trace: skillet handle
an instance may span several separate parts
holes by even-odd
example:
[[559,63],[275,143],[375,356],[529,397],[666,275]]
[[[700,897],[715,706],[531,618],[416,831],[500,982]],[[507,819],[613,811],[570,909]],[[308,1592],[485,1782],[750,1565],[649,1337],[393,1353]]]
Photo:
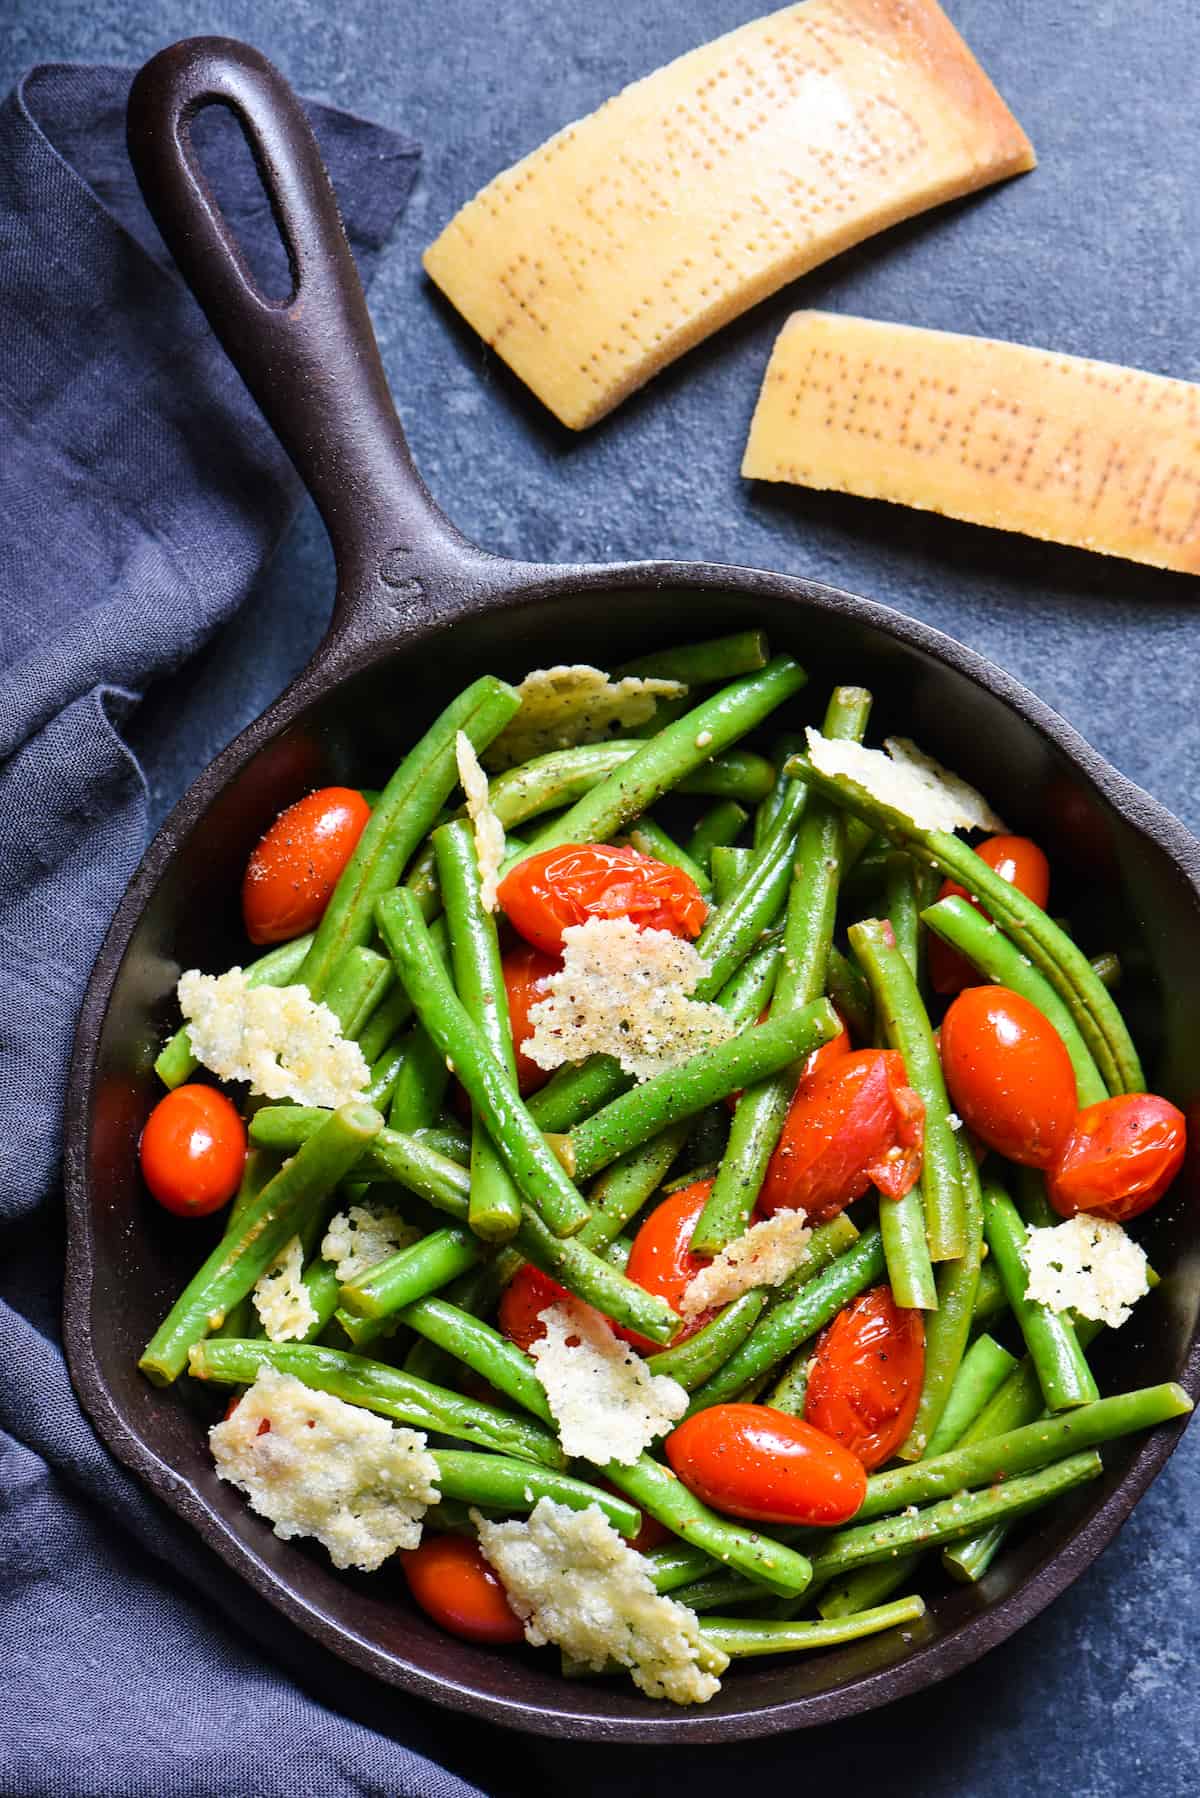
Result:
[[[143,196],[169,250],[221,342],[312,494],[332,540],[340,580],[337,625],[344,627],[383,581],[420,595],[423,576],[444,574],[485,558],[441,514],[415,470],[388,387],[361,285],[317,143],[295,93],[269,61],[250,46],[224,37],[194,37],[162,50],[140,70],[132,85],[127,112],[128,149]],[[200,167],[190,134],[198,113],[213,103],[229,108],[245,133],[290,262],[292,292],[274,301],[259,289]]]

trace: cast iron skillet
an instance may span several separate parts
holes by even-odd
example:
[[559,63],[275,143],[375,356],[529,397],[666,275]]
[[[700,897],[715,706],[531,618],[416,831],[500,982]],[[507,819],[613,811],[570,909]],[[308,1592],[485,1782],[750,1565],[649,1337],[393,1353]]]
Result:
[[[945,1589],[920,1626],[823,1655],[735,1668],[714,1704],[693,1713],[651,1703],[623,1683],[562,1681],[549,1654],[491,1652],[453,1640],[410,1609],[398,1574],[359,1581],[333,1573],[322,1555],[279,1541],[231,1487],[217,1483],[205,1445],[209,1395],[152,1388],[135,1369],[137,1354],[199,1256],[196,1224],[178,1224],[144,1199],[135,1167],[138,1131],[156,1095],[151,1060],[173,1018],[172,987],[181,967],[223,968],[245,955],[236,900],[247,851],[276,812],[314,784],[379,782],[445,701],[485,669],[505,676],[562,660],[616,661],[652,647],[755,622],[809,667],[817,694],[834,678],[867,683],[877,695],[876,723],[902,728],[986,790],[1010,818],[1079,872],[1072,908],[1094,945],[1118,949],[1127,970],[1122,993],[1156,1084],[1186,1105],[1200,1089],[1200,846],[1159,806],[1115,772],[1035,697],[958,643],[864,599],[780,574],[703,564],[651,563],[556,568],[504,561],[469,544],[438,511],[413,468],[386,383],[358,280],[316,145],[292,92],[260,54],[229,40],[201,37],[161,52],[136,79],[128,109],[130,153],[149,206],[181,270],[320,507],[337,555],[338,593],[329,633],[306,671],[206,770],[155,839],[109,929],[84,1001],[67,1106],[66,1179],[70,1231],[65,1322],[70,1367],[82,1401],[107,1445],[281,1613],[359,1668],[437,1702],[536,1733],[641,1742],[744,1738],[845,1717],[922,1688],[972,1661],[1042,1609],[1101,1552],[1170,1454],[1180,1432],[1168,1426],[1113,1450],[1104,1478],[1026,1532],[977,1589]],[[1165,1279],[1120,1335],[1120,1386],[1177,1378],[1200,1392],[1200,1237],[1191,1207],[1178,1195],[1153,1216],[1148,1247]],[[197,112],[215,102],[231,108],[247,133],[292,263],[292,296],[273,303],[259,293],[200,175],[189,137]]]

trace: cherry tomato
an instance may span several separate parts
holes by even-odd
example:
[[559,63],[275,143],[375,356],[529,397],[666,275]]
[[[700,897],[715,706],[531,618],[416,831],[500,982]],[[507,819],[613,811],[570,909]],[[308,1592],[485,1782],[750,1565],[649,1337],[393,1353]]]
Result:
[[533,1343],[544,1337],[545,1330],[540,1320],[542,1312],[557,1303],[570,1298],[566,1288],[528,1263],[524,1263],[506,1286],[498,1305],[497,1320],[502,1333],[517,1346],[528,1353]]
[[951,1004],[941,1026],[941,1059],[953,1108],[984,1143],[1014,1162],[1046,1168],[1059,1157],[1074,1122],[1077,1100],[1074,1070],[1062,1039],[1040,1011],[1026,998],[1000,986],[966,988]]
[[689,939],[698,936],[707,918],[707,906],[695,883],[681,870],[625,847],[596,844],[561,846],[523,860],[507,875],[498,888],[499,903],[520,936],[550,955],[561,954],[564,928],[586,922],[589,917],[630,919],[637,927],[663,930]]
[[924,1134],[924,1105],[907,1084],[903,1059],[897,1051],[857,1050],[834,1058],[822,1072],[798,1085],[778,1144],[770,1160],[757,1206],[767,1216],[781,1209],[803,1208],[814,1223],[829,1220],[873,1185],[890,1197],[901,1197],[915,1184],[920,1172]]
[[166,1209],[178,1215],[205,1216],[229,1202],[239,1187],[246,1156],[246,1129],[234,1105],[217,1089],[201,1084],[183,1084],[161,1099],[148,1117],[139,1143],[142,1174],[151,1193]]
[[[993,870],[1044,909],[1049,899],[1050,873],[1048,860],[1042,850],[1030,838],[999,834],[978,845],[977,853]],[[930,933],[928,961],[930,979],[935,991],[942,994],[953,994],[974,983],[979,976],[972,964],[955,949]],[[954,896],[965,898],[987,917],[986,909],[960,884],[947,880],[939,888],[938,899]]]
[[562,958],[549,956],[528,944],[521,944],[504,955],[502,965],[512,1034],[516,1055],[519,1092],[524,1096],[536,1092],[550,1077],[550,1070],[543,1069],[522,1053],[522,1045],[533,1033],[529,1020],[529,1010],[545,996],[544,983],[549,976],[559,970]]
[[[627,1277],[678,1310],[687,1286],[709,1263],[708,1259],[690,1253],[690,1241],[714,1183],[711,1179],[699,1181],[663,1200],[646,1215],[637,1232],[625,1270]],[[710,1309],[689,1320],[673,1340],[673,1347],[693,1336],[714,1315]],[[644,1353],[655,1354],[661,1346],[626,1328],[618,1327],[617,1334]]]
[[1105,1099],[1079,1112],[1059,1158],[1047,1175],[1047,1192],[1056,1211],[1066,1218],[1084,1210],[1123,1223],[1148,1209],[1163,1196],[1182,1168],[1186,1150],[1186,1123],[1183,1113],[1168,1101],[1153,1094],[1131,1094]]
[[410,1593],[421,1609],[449,1633],[470,1641],[495,1645],[517,1643],[524,1639],[524,1626],[510,1605],[502,1583],[490,1566],[475,1541],[465,1535],[427,1535],[416,1549],[401,1552],[401,1559]]
[[242,886],[242,909],[247,936],[256,944],[278,943],[296,937],[316,926],[370,816],[370,808],[357,790],[329,786],[309,794],[282,812],[258,843],[249,860]]
[[845,1446],[869,1472],[888,1460],[910,1432],[918,1407],[924,1368],[924,1329],[921,1311],[897,1307],[887,1285],[862,1293],[836,1316],[820,1339],[808,1374],[804,1419]]
[[778,1524],[837,1525],[855,1515],[866,1492],[866,1476],[861,1463],[846,1448],[804,1420],[755,1404],[732,1403],[715,1405],[688,1418],[666,1438],[665,1447],[669,1464],[690,1491],[723,1513],[753,1521]]

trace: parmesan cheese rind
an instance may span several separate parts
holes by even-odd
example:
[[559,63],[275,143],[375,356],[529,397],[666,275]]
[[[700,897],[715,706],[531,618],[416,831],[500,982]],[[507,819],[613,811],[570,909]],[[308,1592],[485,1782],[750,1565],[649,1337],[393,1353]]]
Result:
[[346,1210],[336,1213],[330,1221],[321,1245],[322,1258],[333,1265],[340,1285],[351,1282],[386,1258],[418,1240],[422,1233],[397,1212],[369,1200],[364,1204],[351,1204]]
[[485,753],[486,764],[495,770],[510,767],[558,749],[599,741],[651,721],[659,699],[683,698],[688,690],[685,684],[665,678],[626,676],[613,681],[607,673],[588,664],[554,666],[529,672],[517,688],[522,707]]
[[1135,1303],[1149,1290],[1147,1256],[1117,1222],[1081,1212],[1058,1225],[1030,1230],[1023,1250],[1028,1278],[1026,1296],[1056,1312],[1068,1309],[1115,1329],[1127,1320]]
[[369,1082],[369,1070],[357,1044],[344,1038],[336,1016],[326,1005],[315,1001],[302,985],[249,987],[245,973],[238,966],[217,977],[190,970],[182,975],[176,989],[196,1059],[226,1081],[248,1081],[253,1091],[273,1099],[291,1099],[304,1106],[333,1108],[356,1097]]
[[210,1429],[209,1439],[218,1474],[244,1491],[253,1509],[270,1520],[280,1538],[312,1536],[325,1546],[335,1567],[375,1571],[394,1551],[418,1546],[424,1509],[439,1499],[436,1462],[427,1451],[425,1436],[316,1390],[265,1363],[230,1417]]
[[303,1247],[299,1237],[294,1235],[286,1245],[273,1265],[260,1276],[252,1291],[253,1305],[268,1339],[273,1342],[301,1340],[318,1318],[309,1292],[303,1283]]
[[494,1523],[473,1512],[482,1551],[502,1581],[512,1607],[523,1620],[527,1640],[536,1647],[554,1643],[578,1666],[601,1672],[613,1661],[628,1670],[636,1684],[652,1698],[665,1698],[679,1704],[705,1703],[721,1689],[716,1675],[728,1665],[728,1657],[703,1640],[695,1613],[675,1600],[655,1593],[644,1558],[626,1544],[595,1504],[579,1512],[542,1497],[527,1520]]
[[784,284],[901,219],[1034,166],[1027,138],[935,0],[807,0],[741,26],[641,80],[498,176],[458,213],[424,255],[426,271],[468,321],[564,424],[578,430],[595,423],[666,364]]
[[808,310],[791,316],[774,346],[756,408],[742,465],[743,476],[882,500],[1168,569],[1200,572],[1200,384],[1024,345]]
[[490,803],[488,781],[470,739],[460,730],[456,737],[456,759],[459,778],[465,796],[468,815],[472,825],[481,886],[481,902],[486,910],[494,912],[500,870],[505,854],[505,834],[503,825]]
[[726,1012],[711,1002],[697,1002],[689,996],[709,967],[691,943],[662,930],[639,930],[628,918],[589,918],[585,923],[565,928],[563,966],[539,984],[544,995],[527,1015],[533,1033],[522,1045],[523,1053],[545,1070],[581,1060],[594,1053],[613,1054],[627,1073],[644,1080],[668,1067],[680,1065],[731,1036],[737,1028]]
[[679,1308],[685,1321],[713,1307],[723,1306],[755,1287],[780,1285],[791,1274],[802,1259],[812,1233],[805,1221],[804,1211],[785,1209],[758,1223],[728,1245],[709,1265],[696,1274],[685,1290]]
[[590,1307],[565,1300],[540,1313],[545,1332],[530,1348],[564,1451],[602,1465],[614,1461],[627,1466],[679,1420],[689,1405],[688,1393],[678,1382],[664,1375],[654,1375],[628,1345],[617,1338],[608,1322]]
[[826,738],[812,727],[805,728],[809,755],[814,767],[827,776],[845,778],[862,788],[880,803],[907,817],[918,829],[946,831],[971,830],[1003,831],[1005,826],[980,793],[906,739],[892,738],[885,741],[886,754],[850,740]]

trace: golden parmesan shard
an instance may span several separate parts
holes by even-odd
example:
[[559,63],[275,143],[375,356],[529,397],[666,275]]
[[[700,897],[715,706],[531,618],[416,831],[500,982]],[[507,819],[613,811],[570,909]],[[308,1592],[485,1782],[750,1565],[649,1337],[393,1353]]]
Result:
[[1200,386],[1119,366],[993,340],[809,311],[792,315],[775,344],[754,416],[742,467],[744,476],[881,499],[1186,573],[1200,570]]
[[459,311],[564,424],[579,430],[596,422],[672,360],[785,283],[896,221],[1034,166],[1033,150],[1022,130],[935,0],[805,0],[700,47],[637,83],[500,175],[462,209],[425,253],[425,269]]

